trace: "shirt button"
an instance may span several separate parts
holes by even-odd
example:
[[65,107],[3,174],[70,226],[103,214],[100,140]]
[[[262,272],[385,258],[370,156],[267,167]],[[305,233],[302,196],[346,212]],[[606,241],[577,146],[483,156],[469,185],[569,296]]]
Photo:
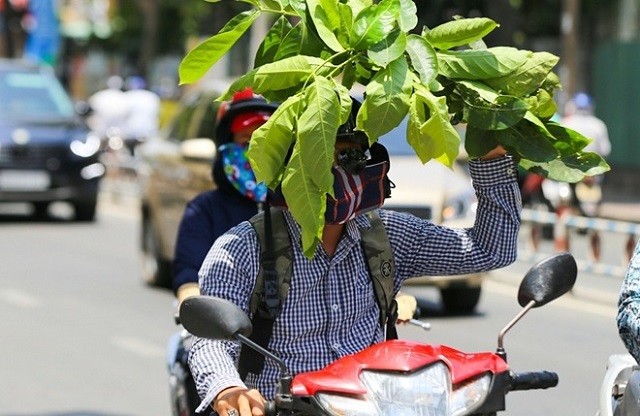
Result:
[[514,169],[510,168],[508,168],[507,171],[506,171],[508,175],[512,175],[514,173]]
[[333,344],[332,348],[336,351],[338,351],[340,347],[340,345],[336,343],[337,344]]
[[332,305],[333,312],[334,311],[338,311],[339,307],[337,304],[336,304]]

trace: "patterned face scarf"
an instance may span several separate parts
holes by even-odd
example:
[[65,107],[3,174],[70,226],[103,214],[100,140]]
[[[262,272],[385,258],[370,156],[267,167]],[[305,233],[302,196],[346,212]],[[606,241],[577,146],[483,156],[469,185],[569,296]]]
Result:
[[[327,196],[325,216],[325,224],[342,224],[362,213],[381,207],[388,193],[386,176],[390,164],[386,161],[367,166],[357,174],[348,173],[346,169],[340,166],[333,167],[334,181],[333,187],[335,198]],[[274,206],[288,208],[280,186],[271,193],[270,203]]]
[[261,183],[257,183],[254,173],[250,165],[246,154],[248,146],[234,143],[228,143],[220,146],[219,150],[222,160],[222,164],[225,175],[231,184],[244,196],[256,202],[263,202],[266,200],[267,188],[265,184]]
[[325,215],[325,224],[342,224],[362,213],[379,208],[383,205],[385,197],[385,186],[384,179],[389,167],[387,161],[367,166],[357,174],[350,173],[342,166],[333,167],[334,183],[333,187],[335,198],[328,196]]

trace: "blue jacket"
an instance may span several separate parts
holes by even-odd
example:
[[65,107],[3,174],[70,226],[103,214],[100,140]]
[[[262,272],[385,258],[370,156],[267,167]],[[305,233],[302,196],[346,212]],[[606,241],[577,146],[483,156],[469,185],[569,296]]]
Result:
[[178,230],[173,263],[173,287],[174,293],[182,285],[189,282],[198,282],[198,272],[204,259],[215,239],[237,224],[250,218],[258,212],[257,203],[239,194],[214,168],[214,175],[219,185],[218,189],[204,192],[198,195],[187,204]]

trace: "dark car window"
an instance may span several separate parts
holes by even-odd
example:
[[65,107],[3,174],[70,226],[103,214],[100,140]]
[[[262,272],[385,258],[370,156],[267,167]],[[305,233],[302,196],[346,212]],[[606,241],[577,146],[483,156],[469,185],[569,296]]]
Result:
[[0,78],[0,117],[13,120],[17,119],[44,118],[69,118],[74,116],[74,105],[55,76],[50,76],[37,72],[24,72],[0,71]]
[[218,102],[213,101],[215,97],[207,96],[203,98],[203,109],[198,125],[197,138],[203,138],[205,137],[213,139],[215,138],[216,119],[219,106]]
[[174,119],[170,129],[168,135],[169,140],[181,142],[188,138],[190,124],[195,111],[196,111],[197,106],[195,102],[188,105],[186,105],[181,108]]
[[215,136],[215,131],[217,112],[219,105],[220,104],[213,101],[218,97],[218,94],[209,92],[199,97],[197,101],[197,106],[190,122],[188,136],[190,138],[209,138],[213,139]]

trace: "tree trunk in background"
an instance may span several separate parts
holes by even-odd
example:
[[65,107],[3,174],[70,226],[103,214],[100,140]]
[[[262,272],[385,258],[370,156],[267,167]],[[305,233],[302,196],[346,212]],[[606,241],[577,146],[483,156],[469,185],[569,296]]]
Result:
[[571,97],[576,91],[578,85],[580,85],[579,74],[579,58],[578,54],[579,46],[580,8],[580,0],[563,0],[563,9],[561,19],[561,32],[563,48],[560,65],[561,70],[560,77],[566,97]]
[[142,35],[140,52],[137,58],[136,69],[142,77],[148,78],[151,63],[156,54],[157,48],[156,41],[159,29],[159,20],[160,0],[136,0],[136,5],[140,11],[140,15],[142,19]]

